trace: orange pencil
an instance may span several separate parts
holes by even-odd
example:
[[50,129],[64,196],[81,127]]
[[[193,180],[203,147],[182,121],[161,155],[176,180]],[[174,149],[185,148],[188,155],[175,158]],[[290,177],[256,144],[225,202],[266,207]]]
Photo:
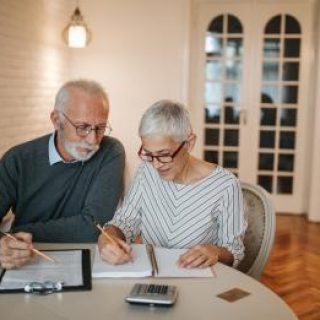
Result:
[[[56,262],[56,260],[46,255],[38,250],[34,248],[30,250],[34,251],[33,252],[47,260],[51,261],[52,262]],[[4,235],[11,239],[17,241],[21,241],[9,233],[4,233]]]
[[97,227],[106,238],[115,245],[118,245],[114,238],[107,233],[107,231],[102,228],[100,224],[96,224]]
[[[97,226],[97,227],[101,232],[105,238],[106,238],[115,245],[119,247],[119,244],[117,242],[112,236],[108,234],[106,230],[102,228],[100,224],[99,223],[95,225]],[[133,260],[132,256],[130,256],[130,260],[133,261]],[[130,253],[126,253],[128,254],[130,255]]]

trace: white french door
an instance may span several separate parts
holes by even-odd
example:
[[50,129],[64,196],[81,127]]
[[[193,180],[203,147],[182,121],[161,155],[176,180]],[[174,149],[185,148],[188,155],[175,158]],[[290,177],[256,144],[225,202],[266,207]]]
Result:
[[233,171],[243,181],[258,184],[271,193],[277,211],[284,212],[301,213],[306,210],[306,200],[305,193],[308,178],[305,174],[305,167],[309,165],[307,136],[308,122],[310,111],[308,95],[310,69],[309,65],[311,50],[312,5],[307,1],[207,1],[195,0],[193,4],[193,14],[191,80],[191,110],[198,139],[195,153],[206,160],[217,163]]

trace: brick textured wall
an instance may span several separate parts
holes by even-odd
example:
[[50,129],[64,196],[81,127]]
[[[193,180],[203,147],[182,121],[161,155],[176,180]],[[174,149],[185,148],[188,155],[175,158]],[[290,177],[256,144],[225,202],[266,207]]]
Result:
[[70,9],[65,0],[0,0],[0,156],[11,146],[50,132],[52,128],[49,116],[53,106],[55,93],[61,84],[69,78],[70,49],[65,46],[61,39],[61,31],[69,19]]

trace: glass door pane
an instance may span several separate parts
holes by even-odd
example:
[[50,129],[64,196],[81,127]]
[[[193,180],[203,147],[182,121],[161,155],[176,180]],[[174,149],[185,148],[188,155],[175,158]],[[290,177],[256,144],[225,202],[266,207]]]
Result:
[[240,121],[240,111],[242,99],[241,91],[241,87],[243,63],[243,29],[241,21],[235,15],[225,14],[213,18],[208,27],[205,42],[206,65],[205,70],[205,93],[204,106],[205,110],[204,129],[204,148],[203,155],[205,160],[217,163],[231,170],[236,174],[238,173],[240,139],[239,141]]
[[260,108],[260,136],[258,164],[257,183],[273,194],[292,194],[295,180],[294,175],[296,151],[297,122],[296,121],[298,109],[299,89],[299,81],[301,29],[299,23],[293,16],[283,14],[272,17],[267,23],[264,30],[261,95]]

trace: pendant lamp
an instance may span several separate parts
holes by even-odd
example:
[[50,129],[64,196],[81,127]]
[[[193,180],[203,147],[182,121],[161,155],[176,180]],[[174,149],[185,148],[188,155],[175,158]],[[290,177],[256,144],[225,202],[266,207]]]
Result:
[[65,42],[69,47],[74,48],[83,48],[87,46],[91,40],[91,32],[88,28],[86,24],[79,8],[79,6],[76,6],[75,10],[72,15],[68,24],[63,30],[63,38]]

